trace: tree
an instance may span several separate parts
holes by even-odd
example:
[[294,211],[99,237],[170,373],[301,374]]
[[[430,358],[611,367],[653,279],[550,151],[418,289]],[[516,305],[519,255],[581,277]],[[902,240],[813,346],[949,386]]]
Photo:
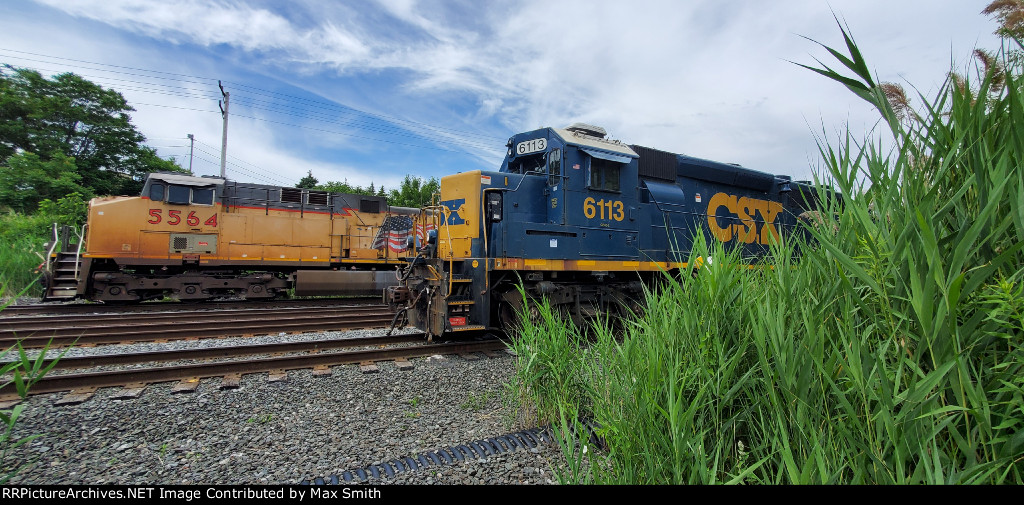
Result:
[[395,206],[419,208],[427,205],[430,203],[432,195],[440,190],[439,183],[436,178],[432,178],[425,182],[423,179],[410,175],[406,175],[401,184],[399,189],[390,191],[388,198],[389,205]]
[[316,188],[318,184],[318,180],[312,175],[312,171],[309,169],[307,176],[303,177],[298,183],[295,187],[305,189],[312,189]]
[[8,158],[5,165],[0,167],[0,206],[21,213],[32,213],[36,211],[41,200],[57,201],[69,194],[76,193],[87,199],[93,196],[93,192],[80,184],[82,177],[77,173],[75,160],[58,152],[48,161],[33,153],[23,151]]
[[368,191],[362,187],[350,185],[345,179],[343,182],[332,181],[319,185],[315,188],[334,193],[345,193],[354,194],[369,195]]
[[0,165],[8,165],[8,159],[22,152],[35,153],[43,163],[55,159],[58,155],[73,159],[83,187],[96,194],[136,194],[141,188],[141,181],[149,171],[185,171],[174,162],[160,159],[152,149],[140,144],[146,139],[131,122],[130,112],[134,111],[119,92],[107,89],[72,73],[64,73],[48,79],[35,70],[17,69],[8,65],[0,69]]

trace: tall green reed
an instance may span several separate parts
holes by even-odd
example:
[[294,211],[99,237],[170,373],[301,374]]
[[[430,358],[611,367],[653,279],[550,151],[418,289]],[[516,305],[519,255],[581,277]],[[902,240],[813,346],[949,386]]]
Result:
[[[567,482],[654,483],[1020,483],[1024,448],[1024,300],[1024,158],[1024,77],[1008,71],[1004,93],[991,93],[992,75],[980,75],[977,83],[953,80],[910,121],[898,118],[853,41],[843,30],[849,55],[830,49],[852,78],[825,67],[812,69],[843,84],[878,108],[893,140],[892,149],[877,140],[858,145],[848,135],[837,143],[821,145],[825,174],[845,198],[843,204],[828,200],[821,219],[805,222],[813,243],[800,245],[798,236],[773,248],[768,268],[747,269],[737,256],[697,240],[690,258],[714,256],[697,277],[668,278],[658,293],[648,295],[647,311],[618,336],[600,324],[590,345],[563,336],[565,325],[557,318],[542,318],[522,342],[520,377],[544,415],[561,427]],[[576,414],[597,420],[608,448],[597,457],[581,458],[580,441],[570,439]],[[794,262],[794,247],[803,254]]]

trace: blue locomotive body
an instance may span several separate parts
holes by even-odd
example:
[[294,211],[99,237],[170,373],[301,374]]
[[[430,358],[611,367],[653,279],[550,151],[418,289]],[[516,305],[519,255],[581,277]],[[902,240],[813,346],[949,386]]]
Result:
[[515,135],[509,141],[507,154],[499,172],[473,171],[441,179],[441,203],[423,216],[433,220],[437,238],[409,266],[403,286],[389,291],[390,301],[404,304],[411,322],[431,335],[510,324],[517,311],[529,311],[516,287],[522,284],[531,296],[544,296],[568,316],[579,321],[600,312],[632,310],[646,285],[666,272],[678,272],[689,267],[686,263],[698,234],[741,250],[742,255],[753,260],[764,255],[771,243],[792,232],[813,191],[806,183],[750,169],[607,140],[602,128],[577,124],[564,129],[544,128]]

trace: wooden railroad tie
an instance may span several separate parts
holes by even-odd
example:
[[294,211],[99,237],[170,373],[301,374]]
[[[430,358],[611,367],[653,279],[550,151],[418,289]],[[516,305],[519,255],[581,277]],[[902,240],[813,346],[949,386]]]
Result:
[[197,377],[192,377],[190,378],[181,380],[173,387],[171,393],[190,393],[195,391],[200,383],[200,379]]
[[146,383],[131,383],[123,386],[122,388],[111,395],[109,399],[131,399],[138,398],[142,394],[146,387]]
[[359,363],[360,371],[365,374],[372,373],[377,373],[379,370],[375,363],[372,361],[364,361]]
[[228,374],[223,377],[221,383],[219,387],[220,390],[237,389],[240,387],[241,374]]
[[278,382],[287,381],[287,372],[282,369],[270,370],[268,380],[270,382]]
[[9,399],[5,397],[0,397],[0,410],[4,410],[9,409],[20,403],[22,400],[21,398],[15,395],[13,399]]
[[315,365],[313,368],[312,373],[314,377],[323,376],[332,376],[332,371],[329,366],[325,365]]
[[412,370],[414,367],[412,363],[405,358],[398,358],[394,361],[399,370]]
[[96,387],[89,387],[87,388],[74,389],[55,402],[56,405],[75,405],[87,401],[96,393]]

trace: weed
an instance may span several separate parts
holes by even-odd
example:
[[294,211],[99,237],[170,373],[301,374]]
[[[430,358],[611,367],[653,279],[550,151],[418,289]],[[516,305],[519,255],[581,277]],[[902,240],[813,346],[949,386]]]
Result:
[[462,410],[479,411],[483,409],[492,396],[492,392],[485,392],[479,395],[471,392],[465,401],[459,406]]

